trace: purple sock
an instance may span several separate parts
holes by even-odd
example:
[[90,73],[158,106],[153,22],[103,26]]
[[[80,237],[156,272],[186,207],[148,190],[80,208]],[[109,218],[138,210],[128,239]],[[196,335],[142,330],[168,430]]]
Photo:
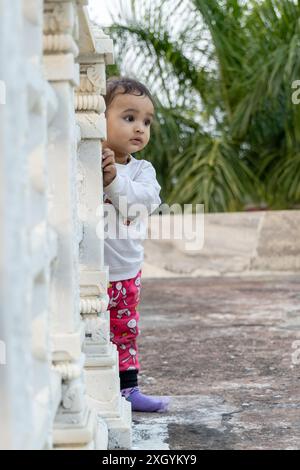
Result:
[[164,412],[168,410],[168,406],[170,401],[170,397],[160,397],[148,396],[144,395],[140,392],[139,387],[134,387],[130,388],[126,388],[121,390],[121,395],[127,399],[132,405],[132,411],[153,412]]

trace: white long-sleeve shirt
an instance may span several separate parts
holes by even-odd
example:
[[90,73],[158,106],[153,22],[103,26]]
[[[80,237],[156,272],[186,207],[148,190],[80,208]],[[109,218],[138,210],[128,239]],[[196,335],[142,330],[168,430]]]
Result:
[[143,263],[144,255],[143,241],[147,235],[148,216],[162,203],[159,195],[161,188],[156,178],[156,173],[154,168],[151,163],[145,160],[138,160],[131,156],[130,161],[126,164],[120,164],[116,163],[117,173],[116,177],[109,185],[104,188],[104,203],[105,225],[104,256],[105,265],[109,266],[109,281],[115,281],[129,279],[135,277],[141,268]]

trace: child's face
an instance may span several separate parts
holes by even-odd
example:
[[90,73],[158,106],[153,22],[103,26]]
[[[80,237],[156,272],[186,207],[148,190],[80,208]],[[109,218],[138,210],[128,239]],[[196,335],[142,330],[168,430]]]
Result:
[[154,108],[150,99],[146,96],[140,96],[129,94],[117,94],[113,99],[107,111],[107,146],[120,155],[135,153],[142,150],[148,144],[150,137],[150,127],[154,117]]

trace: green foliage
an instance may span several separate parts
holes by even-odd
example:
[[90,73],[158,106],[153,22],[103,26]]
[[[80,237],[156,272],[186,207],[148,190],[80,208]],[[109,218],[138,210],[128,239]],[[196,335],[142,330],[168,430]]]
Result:
[[107,77],[108,78],[115,76],[120,76],[121,72],[120,71],[119,65],[116,63],[112,65],[108,65],[106,69]]
[[300,78],[300,3],[294,0],[184,0],[180,2],[170,1],[132,0],[130,12],[123,10],[110,31],[116,45],[118,65],[121,71],[144,81],[154,92],[157,104],[157,117],[153,127],[151,142],[142,156],[153,162],[162,188],[163,201],[170,203],[204,203],[207,211],[223,211],[242,210],[247,203],[258,204],[267,203],[270,208],[289,208],[300,203],[300,106],[292,103],[292,83]]

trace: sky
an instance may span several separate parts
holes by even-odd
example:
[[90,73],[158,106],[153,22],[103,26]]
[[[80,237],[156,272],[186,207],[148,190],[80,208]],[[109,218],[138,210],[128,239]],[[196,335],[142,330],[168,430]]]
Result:
[[89,5],[88,7],[91,19],[97,21],[100,25],[104,27],[109,26],[112,24],[110,17],[109,11],[115,12],[118,11],[117,4],[116,0],[89,0]]

